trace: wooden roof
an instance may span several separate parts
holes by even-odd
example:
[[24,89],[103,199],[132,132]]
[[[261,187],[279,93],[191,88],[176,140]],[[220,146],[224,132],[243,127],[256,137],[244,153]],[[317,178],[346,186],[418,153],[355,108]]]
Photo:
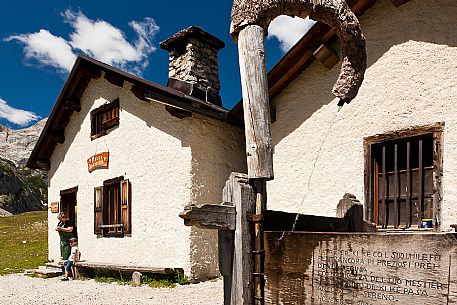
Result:
[[[272,100],[281,93],[284,88],[312,63],[317,58],[312,54],[323,45],[327,46],[333,43],[337,38],[335,31],[327,25],[318,21],[286,54],[268,73],[268,82],[269,88],[270,108],[274,108],[271,103]],[[364,12],[376,2],[376,0],[347,0],[348,4],[357,17],[361,16]],[[230,111],[229,116],[238,122],[243,122],[243,105],[242,100]],[[271,113],[273,117],[276,114]],[[408,1],[402,0],[403,3]]]
[[154,101],[164,104],[167,110],[173,115],[179,117],[191,116],[194,112],[220,120],[229,121],[227,118],[228,110],[224,108],[188,95],[177,90],[154,83],[125,72],[103,63],[85,56],[79,55],[72,69],[55,104],[44,128],[28,160],[27,165],[29,168],[49,170],[50,166],[50,158],[58,143],[62,144],[65,140],[65,136],[64,131],[73,113],[81,110],[80,100],[89,83],[93,79],[97,79],[103,76],[107,81],[116,86],[123,87],[124,80],[132,84],[131,92],[139,99],[146,102]]

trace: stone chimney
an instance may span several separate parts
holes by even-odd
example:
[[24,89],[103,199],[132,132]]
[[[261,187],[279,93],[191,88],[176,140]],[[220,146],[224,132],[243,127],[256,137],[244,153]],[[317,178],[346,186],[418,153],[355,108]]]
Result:
[[218,50],[222,49],[225,45],[222,41],[198,27],[191,26],[160,43],[160,47],[165,50],[169,51],[169,73],[168,86],[195,97],[212,103],[222,107],[221,97],[219,96],[220,85],[218,63]]

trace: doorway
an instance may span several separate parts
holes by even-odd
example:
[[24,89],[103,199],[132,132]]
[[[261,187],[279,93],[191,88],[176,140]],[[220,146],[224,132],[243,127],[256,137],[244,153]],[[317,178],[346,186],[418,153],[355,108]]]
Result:
[[[77,226],[77,195],[78,187],[74,187],[72,188],[60,191],[60,212],[64,212],[68,217],[71,222],[73,222],[75,229]],[[75,234],[76,236],[76,230],[74,230]]]

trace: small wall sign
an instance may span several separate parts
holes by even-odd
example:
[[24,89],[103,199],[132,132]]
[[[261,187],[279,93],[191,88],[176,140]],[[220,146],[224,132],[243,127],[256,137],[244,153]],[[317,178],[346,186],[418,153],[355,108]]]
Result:
[[51,213],[58,213],[59,209],[59,202],[51,202],[50,209],[51,209]]
[[108,168],[109,160],[109,152],[101,152],[103,153],[96,154],[90,157],[87,161],[88,167],[88,171],[91,172],[95,170],[96,169],[104,168]]

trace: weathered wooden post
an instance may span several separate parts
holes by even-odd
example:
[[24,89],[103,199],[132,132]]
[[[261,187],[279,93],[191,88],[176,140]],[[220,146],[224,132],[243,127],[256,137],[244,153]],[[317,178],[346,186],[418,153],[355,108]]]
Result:
[[[276,16],[285,15],[304,17],[311,15],[314,19],[324,22],[335,28],[342,42],[343,62],[339,79],[333,89],[333,93],[340,98],[339,104],[347,103],[355,97],[362,82],[366,65],[365,41],[357,19],[351,11],[344,0],[295,0],[290,1],[264,0],[234,0],[231,17],[231,34],[238,43],[240,71],[242,86],[248,177],[256,193],[255,214],[250,216],[250,220],[254,222],[255,234],[255,245],[253,250],[255,285],[254,291],[256,303],[264,304],[264,263],[263,228],[262,223],[263,211],[266,207],[266,181],[274,178],[272,144],[270,126],[268,83],[265,65],[265,59],[264,38],[269,24]],[[253,304],[249,301],[239,304]],[[246,278],[243,282],[250,280]]]
[[348,102],[355,97],[362,82],[366,64],[365,42],[357,19],[343,0],[234,0],[231,18],[231,34],[238,43],[244,114],[248,175],[232,173],[224,190],[223,203],[219,205],[188,206],[180,216],[185,219],[185,225],[194,225],[204,228],[219,230],[219,259],[221,272],[224,277],[224,305],[241,305],[264,304],[264,260],[263,211],[266,207],[266,181],[273,179],[273,158],[270,125],[268,82],[265,65],[264,39],[269,22],[279,15],[287,15],[303,17],[310,15],[313,19],[324,22],[335,28],[341,40],[343,60],[340,76],[332,91],[340,99],[340,103]]
[[[263,28],[257,25],[249,25],[240,32],[238,37],[239,59],[242,88],[244,115],[248,177],[255,191],[255,212],[248,219],[254,223],[254,243],[251,251],[252,255],[249,259],[253,261],[254,288],[254,298],[257,303],[263,304],[264,300],[263,292],[264,282],[263,274],[264,256],[262,219],[263,215],[263,210],[266,206],[266,181],[273,178],[273,159],[270,120],[268,86],[265,63],[264,34]],[[242,304],[253,304],[248,301]],[[243,279],[244,282],[251,279]]]

